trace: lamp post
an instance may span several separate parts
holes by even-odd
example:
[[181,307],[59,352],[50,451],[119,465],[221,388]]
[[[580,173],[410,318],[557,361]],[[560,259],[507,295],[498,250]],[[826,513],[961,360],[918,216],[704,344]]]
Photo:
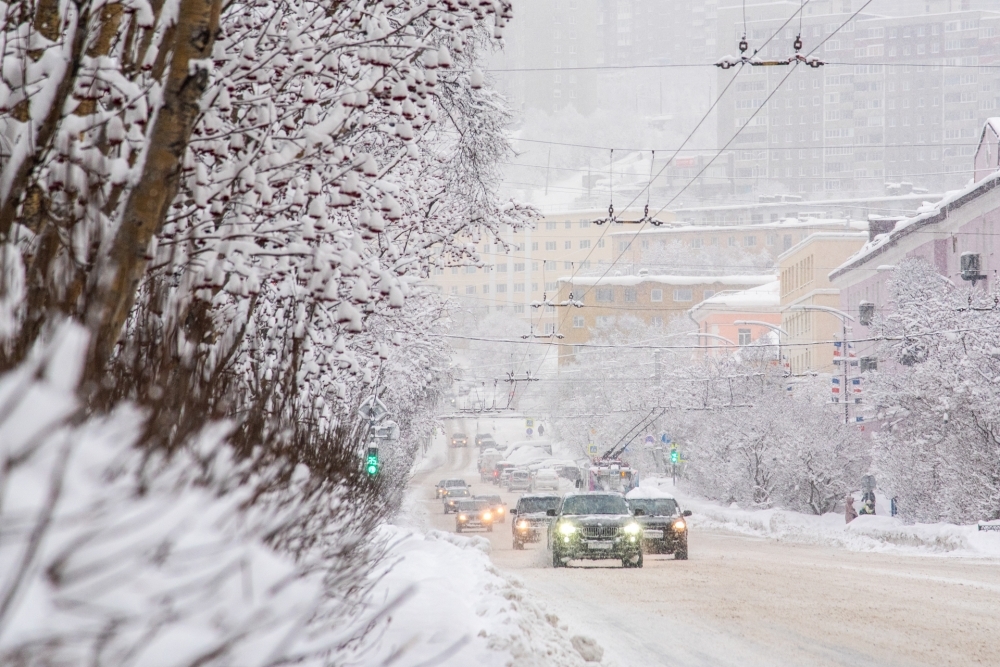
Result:
[[778,348],[779,364],[782,365],[782,371],[783,369],[783,359],[781,349],[781,342],[780,335],[785,335],[786,337],[790,337],[787,331],[777,325],[763,321],[753,320],[735,320],[734,325],[753,325],[762,326],[770,329],[779,334],[778,339]]
[[826,312],[839,318],[842,324],[842,338],[841,340],[843,348],[842,358],[843,372],[843,385],[841,391],[841,397],[844,401],[845,424],[849,424],[849,404],[847,400],[848,384],[848,365],[847,320],[854,322],[856,320],[852,316],[838,309],[826,306],[812,305],[792,305],[788,309],[798,311],[815,311]]
[[[730,347],[739,347],[738,344],[722,336],[715,334],[704,332],[698,331],[700,332],[689,332],[685,334],[691,336],[703,337],[716,339],[724,342]],[[700,346],[700,339],[699,341],[699,348]]]

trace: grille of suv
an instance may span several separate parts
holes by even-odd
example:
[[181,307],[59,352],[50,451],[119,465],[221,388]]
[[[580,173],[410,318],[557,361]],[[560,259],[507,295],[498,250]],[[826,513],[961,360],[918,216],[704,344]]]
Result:
[[588,538],[610,538],[617,537],[619,532],[619,526],[584,526],[584,536]]

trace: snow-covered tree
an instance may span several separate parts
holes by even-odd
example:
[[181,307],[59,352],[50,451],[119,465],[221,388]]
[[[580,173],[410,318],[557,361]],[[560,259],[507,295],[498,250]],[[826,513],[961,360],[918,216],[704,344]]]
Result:
[[997,402],[997,384],[1000,380],[1000,316],[993,296],[983,287],[956,286],[941,276],[925,260],[915,259],[901,263],[889,281],[890,307],[878,316],[873,328],[886,338],[881,347],[878,372],[870,374],[866,391],[879,410],[879,429],[874,435],[874,454],[881,486],[896,495],[904,519],[929,522],[944,521],[963,523],[1000,518],[1000,409]]

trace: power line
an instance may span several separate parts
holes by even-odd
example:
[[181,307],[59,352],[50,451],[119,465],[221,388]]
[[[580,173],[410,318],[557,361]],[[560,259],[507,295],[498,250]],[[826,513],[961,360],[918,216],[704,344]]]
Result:
[[[755,147],[739,147],[730,150],[737,151],[752,151],[769,150],[776,151],[824,148],[861,148],[868,149],[922,147],[979,147],[978,143],[921,143],[875,144],[830,144],[811,146],[769,147],[765,148]],[[510,141],[519,141],[530,143],[605,151],[613,150],[617,152],[631,153],[640,152],[695,152],[713,152],[726,149],[728,147],[694,148],[675,148],[663,149],[614,147],[568,142],[563,142],[517,137],[510,137]]]
[[[506,68],[492,68],[486,71],[493,73],[530,73],[553,72],[594,71],[615,71],[632,70],[713,68],[717,67],[716,63],[660,63],[656,64],[575,66]],[[927,63],[893,62],[860,62],[824,61],[824,67],[830,66],[851,67],[872,65],[886,67],[915,67],[934,68],[929,71],[934,71],[938,68],[945,69],[1000,69],[1000,65],[979,65],[949,64],[942,62]]]

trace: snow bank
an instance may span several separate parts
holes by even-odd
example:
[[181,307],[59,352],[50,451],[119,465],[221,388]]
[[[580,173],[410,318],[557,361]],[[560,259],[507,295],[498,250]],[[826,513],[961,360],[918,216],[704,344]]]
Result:
[[[391,544],[386,565],[373,575],[380,579],[372,595],[372,602],[379,607],[403,596],[405,600],[396,607],[376,652],[368,656],[371,664],[383,664],[398,652],[405,650],[408,664],[463,667],[474,665],[478,667],[564,667],[584,665],[583,653],[592,658],[596,655],[590,639],[570,638],[558,618],[532,599],[519,580],[500,572],[489,560],[490,541],[480,536],[461,536],[437,530],[424,532],[397,526],[385,526],[383,535]],[[586,650],[577,649],[573,640]]]
[[[961,557],[1000,558],[1000,532],[979,531],[978,525],[928,524],[907,525],[898,519],[887,516],[860,516],[849,524],[845,523],[843,513],[830,513],[818,516],[777,509],[759,510],[746,510],[733,506],[727,507],[675,491],[682,508],[691,510],[694,514],[689,520],[695,530],[699,528],[717,529],[791,542],[839,547],[855,551],[894,552],[910,555],[927,555]],[[660,486],[670,488],[670,479],[646,479],[643,491]]]

